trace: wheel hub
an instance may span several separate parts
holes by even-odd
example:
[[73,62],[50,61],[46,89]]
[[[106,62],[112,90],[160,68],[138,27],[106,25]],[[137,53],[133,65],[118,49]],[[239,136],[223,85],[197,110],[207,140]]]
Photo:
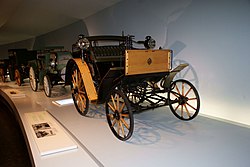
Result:
[[79,92],[77,87],[76,87],[72,89],[74,94],[78,94],[78,92]]
[[182,105],[186,104],[188,100],[188,98],[186,97],[181,97],[179,101],[179,104]]
[[114,117],[116,120],[120,120],[120,115],[118,111],[115,111],[114,116]]

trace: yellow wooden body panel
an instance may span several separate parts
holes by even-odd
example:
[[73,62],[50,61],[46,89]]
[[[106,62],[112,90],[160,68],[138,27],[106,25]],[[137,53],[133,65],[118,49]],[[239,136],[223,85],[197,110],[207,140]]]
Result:
[[171,50],[126,50],[125,71],[125,75],[148,74],[147,73],[167,72],[170,71],[171,65]]
[[82,62],[82,59],[80,58],[76,58],[74,59],[80,71],[81,75],[83,79],[84,84],[86,91],[88,97],[91,102],[96,101],[98,98],[97,94],[93,81],[90,71],[87,64],[85,63],[87,62]]

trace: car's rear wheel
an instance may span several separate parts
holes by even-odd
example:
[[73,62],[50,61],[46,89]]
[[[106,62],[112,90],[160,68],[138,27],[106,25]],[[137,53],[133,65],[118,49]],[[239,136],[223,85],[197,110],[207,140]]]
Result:
[[33,91],[37,91],[38,87],[38,84],[37,79],[35,75],[35,71],[34,71],[33,67],[30,67],[29,72],[29,76],[30,86]]

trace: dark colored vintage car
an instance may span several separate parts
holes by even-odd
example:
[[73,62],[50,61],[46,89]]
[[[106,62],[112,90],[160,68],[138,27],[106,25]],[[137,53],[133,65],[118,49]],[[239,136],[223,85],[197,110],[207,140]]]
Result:
[[39,85],[44,87],[44,91],[46,96],[50,97],[51,95],[52,87],[56,85],[59,85],[64,84],[66,68],[66,63],[67,65],[68,60],[72,58],[72,56],[71,52],[67,51],[66,52],[63,48],[59,48],[55,47],[56,48],[45,49],[47,50],[39,51],[37,54],[37,59],[32,62],[31,65],[29,72],[30,84],[31,87],[33,91],[37,91]]
[[5,82],[6,80],[9,76],[9,68],[8,70],[9,64],[9,59],[1,59],[0,62],[0,80],[1,82]]
[[16,82],[20,87],[23,82],[24,79],[29,77],[29,68],[30,66],[29,61],[36,59],[36,56],[37,52],[32,50],[22,49],[10,49],[8,50],[9,56],[9,64],[8,68],[10,77],[11,82],[12,81],[16,80]]

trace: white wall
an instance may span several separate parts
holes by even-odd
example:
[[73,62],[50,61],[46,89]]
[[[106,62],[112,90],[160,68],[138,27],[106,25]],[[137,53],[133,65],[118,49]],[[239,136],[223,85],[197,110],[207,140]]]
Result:
[[175,53],[175,63],[183,62],[187,62],[191,65],[187,73],[180,74],[194,83],[199,90],[202,105],[200,113],[217,117],[245,124],[250,125],[250,110],[248,106],[250,99],[250,49],[250,0],[182,0],[126,0],[92,16],[84,20],[86,24],[90,35],[101,34],[119,34],[123,31],[127,34],[134,34],[138,39],[142,39],[147,35],[152,35],[158,43],[158,46],[174,49]]
[[33,49],[37,50],[44,49],[44,47],[53,46],[64,46],[65,49],[70,50],[72,49],[72,44],[76,42],[77,40],[78,35],[82,33],[88,35],[88,31],[85,24],[82,20],[79,21],[72,24],[57,30],[40,36],[36,37]]

